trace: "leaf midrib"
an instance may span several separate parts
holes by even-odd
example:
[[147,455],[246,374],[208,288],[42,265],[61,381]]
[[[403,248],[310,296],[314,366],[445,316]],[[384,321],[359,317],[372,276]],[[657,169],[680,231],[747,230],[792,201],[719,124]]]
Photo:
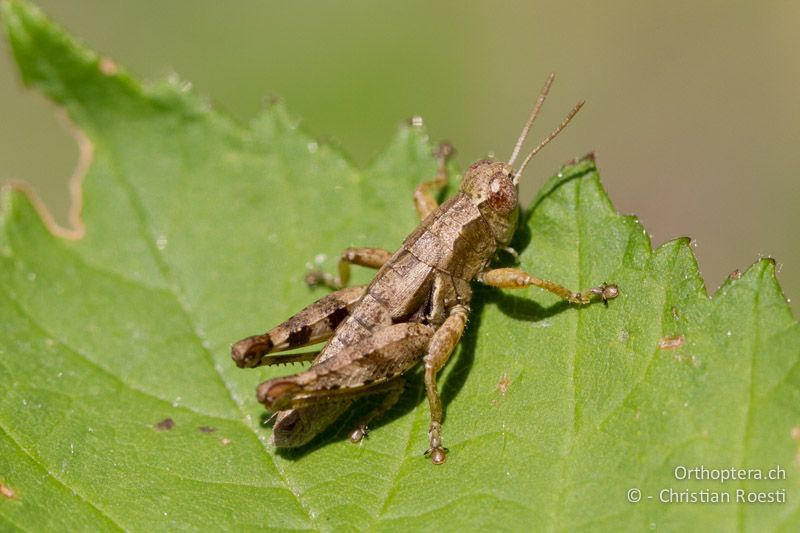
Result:
[[[739,456],[738,465],[742,468],[745,464],[745,459],[747,455],[747,446],[750,436],[750,428],[752,424],[752,408],[754,401],[755,394],[754,390],[755,384],[754,376],[756,356],[760,345],[760,312],[760,300],[761,290],[755,290],[753,300],[753,319],[752,323],[756,324],[750,351],[750,366],[748,374],[749,379],[747,401],[743,423],[742,435],[741,439],[742,443]],[[744,514],[748,505],[739,505],[735,507],[736,511],[736,525],[737,531],[742,531],[744,527]],[[762,268],[759,274],[759,287],[763,286],[764,269]],[[737,485],[740,489],[743,485],[743,480],[740,479]]]

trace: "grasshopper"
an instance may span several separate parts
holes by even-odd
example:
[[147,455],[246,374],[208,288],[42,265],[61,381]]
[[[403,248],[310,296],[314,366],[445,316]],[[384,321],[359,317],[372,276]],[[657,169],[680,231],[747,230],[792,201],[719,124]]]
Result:
[[[446,162],[453,149],[445,143],[437,150],[438,176],[417,186],[413,198],[421,222],[395,253],[379,248],[347,248],[341,255],[336,276],[325,273],[309,273],[308,283],[329,285],[334,291],[266,333],[246,338],[232,345],[232,358],[240,368],[311,360],[310,368],[296,374],[267,380],[257,387],[257,400],[275,415],[271,442],[277,447],[300,447],[329,426],[358,398],[368,395],[384,395],[381,402],[357,423],[349,438],[357,443],[366,436],[370,422],[390,409],[398,400],[405,384],[403,375],[422,361],[424,365],[424,385],[430,409],[429,447],[426,453],[434,464],[444,463],[447,451],[441,437],[443,410],[437,387],[437,373],[444,366],[464,332],[469,315],[473,281],[500,288],[541,287],[576,305],[585,305],[598,298],[604,302],[619,296],[618,286],[604,283],[578,293],[515,268],[489,268],[499,250],[508,250],[519,219],[518,184],[527,163],[568,124],[584,103],[580,101],[551,133],[527,155],[516,172],[512,167],[544,102],[555,76],[551,74],[543,87],[507,163],[487,159],[477,161],[468,168],[457,194],[439,206],[433,193],[447,185]],[[379,270],[369,285],[348,287],[351,264]],[[328,341],[321,351],[280,355],[284,351]]]

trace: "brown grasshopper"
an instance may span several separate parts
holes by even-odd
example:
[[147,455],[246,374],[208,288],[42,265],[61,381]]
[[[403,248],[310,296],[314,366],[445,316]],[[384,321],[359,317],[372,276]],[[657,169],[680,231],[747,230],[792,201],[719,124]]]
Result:
[[[238,341],[232,348],[232,358],[240,368],[311,360],[311,366],[301,373],[267,380],[257,387],[257,398],[275,417],[271,442],[278,447],[301,447],[336,420],[354,400],[366,395],[384,394],[384,400],[358,422],[350,438],[358,443],[366,434],[369,422],[387,411],[399,398],[404,386],[403,374],[422,361],[424,365],[424,383],[430,408],[429,447],[426,453],[435,464],[444,463],[447,454],[441,440],[442,407],[435,378],[460,340],[468,319],[473,279],[495,288],[541,287],[574,304],[587,305],[595,296],[605,302],[619,295],[618,286],[605,283],[578,293],[515,268],[489,268],[498,250],[508,250],[519,217],[518,192],[519,179],[530,159],[565,127],[584,103],[578,103],[552,133],[528,154],[516,172],[512,167],[555,78],[551,73],[544,86],[507,163],[483,159],[469,166],[457,194],[439,206],[432,193],[447,185],[446,161],[453,149],[444,144],[437,153],[438,173],[434,179],[419,185],[413,197],[421,222],[395,253],[378,248],[347,248],[340,257],[338,276],[312,272],[306,281],[337,289],[268,332]],[[380,270],[369,285],[347,287],[351,264]],[[275,353],[328,341],[320,352],[280,355]]]

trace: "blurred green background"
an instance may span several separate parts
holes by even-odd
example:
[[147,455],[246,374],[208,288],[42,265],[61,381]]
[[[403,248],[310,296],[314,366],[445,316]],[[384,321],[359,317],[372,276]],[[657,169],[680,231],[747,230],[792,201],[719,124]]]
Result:
[[[654,246],[684,234],[695,239],[700,268],[712,293],[732,270],[745,268],[761,255],[776,257],[784,290],[796,311],[800,294],[800,209],[800,174],[793,160],[800,143],[800,31],[800,2],[562,2],[332,2],[200,1],[40,0],[37,4],[91,47],[149,80],[175,72],[244,124],[261,108],[267,95],[279,95],[312,133],[341,145],[359,166],[367,163],[390,140],[399,122],[415,114],[423,117],[433,138],[453,141],[461,167],[492,152],[505,159],[548,71],[558,72],[556,84],[533,137],[539,140],[579,98],[588,103],[571,127],[530,165],[523,191],[525,200],[564,161],[596,150],[601,174],[612,200],[621,212],[637,214],[653,237]],[[22,89],[4,39],[0,61],[0,177],[30,180],[60,223],[67,223],[67,180],[78,159],[76,143],[55,118],[53,107]]]

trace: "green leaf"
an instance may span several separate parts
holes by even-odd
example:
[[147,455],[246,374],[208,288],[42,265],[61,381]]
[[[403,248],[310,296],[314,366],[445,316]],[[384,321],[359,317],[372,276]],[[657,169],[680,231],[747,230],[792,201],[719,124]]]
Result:
[[[357,170],[337,149],[314,140],[276,103],[245,128],[217,112],[175,80],[143,86],[123,70],[78,44],[26,2],[3,3],[3,20],[24,81],[64,108],[92,145],[92,162],[81,189],[83,235],[75,240],[54,235],[27,194],[13,186],[3,188],[0,225],[0,479],[0,529],[208,529],[212,528],[373,529],[620,529],[796,529],[800,524],[800,331],[776,282],[773,262],[763,259],[708,298],[688,241],[676,240],[654,250],[636,218],[617,215],[602,188],[591,157],[566,167],[543,187],[517,237],[523,269],[574,288],[615,281],[623,293],[614,302],[576,309],[537,289],[508,292],[478,289],[468,332],[441,379],[446,415],[443,438],[451,453],[444,467],[426,461],[428,409],[417,374],[399,404],[359,447],[346,442],[347,419],[302,453],[278,453],[269,446],[263,411],[253,396],[257,382],[287,370],[240,370],[229,360],[229,343],[277,324],[325,292],[307,290],[302,281],[307,264],[353,244],[395,248],[416,223],[411,201],[413,187],[436,172],[428,138],[422,129],[404,126],[371,168]],[[664,504],[658,501],[661,489],[725,492],[785,490],[785,503]],[[688,481],[675,479],[675,467],[784,469],[784,480]],[[627,502],[630,488],[642,490],[642,503]]]

